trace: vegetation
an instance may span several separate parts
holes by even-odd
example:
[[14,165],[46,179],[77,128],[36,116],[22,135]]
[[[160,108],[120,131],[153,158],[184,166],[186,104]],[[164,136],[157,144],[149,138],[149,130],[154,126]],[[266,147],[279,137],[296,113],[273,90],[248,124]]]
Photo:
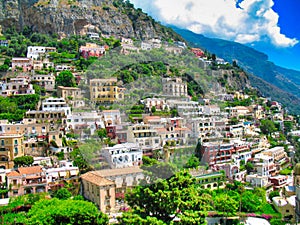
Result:
[[[131,210],[123,214],[119,220],[121,224],[205,224],[204,219],[210,212],[215,212],[215,215],[228,217],[229,216],[236,216],[244,213],[253,213],[256,215],[263,215],[269,218],[280,218],[280,216],[266,200],[266,191],[259,188],[252,190],[246,190],[243,184],[236,181],[231,184],[227,184],[225,189],[219,189],[213,190],[204,189],[197,183],[197,179],[192,177],[186,172],[182,171],[176,173],[169,178],[163,180],[159,178],[150,184],[143,183],[143,186],[138,186],[126,194],[126,198]],[[148,166],[158,163],[152,159],[144,158],[144,163]]]
[[277,130],[276,129],[274,122],[270,120],[261,120],[260,123],[261,124],[260,127],[262,133],[268,135],[269,135]]
[[38,202],[32,206],[28,213],[28,218],[26,222],[27,225],[34,224],[54,225],[59,224],[90,224],[101,225],[108,224],[108,216],[98,211],[96,206],[89,202],[84,201],[80,200],[60,200],[55,198],[48,200],[42,200]]
[[61,72],[60,72],[58,76],[57,76],[55,81],[56,83],[56,87],[60,86],[71,87],[76,87],[77,85],[76,86],[76,81],[74,76],[71,71],[66,70]]
[[193,183],[193,180],[188,173],[178,173],[168,179],[163,180],[159,179],[154,183],[147,186],[138,186],[126,195],[126,199],[133,211],[124,214],[120,220],[120,224],[139,224],[143,221],[154,221],[158,224],[169,224],[173,221],[175,217],[179,217],[183,224],[204,224],[207,209],[209,206],[210,199],[204,194],[198,193]]
[[35,110],[35,108],[39,100],[40,96],[36,94],[32,94],[30,95],[17,95],[9,97],[4,97],[0,96],[0,106],[1,104],[0,111],[0,119],[7,119],[10,121],[21,121],[23,118],[27,110]]
[[14,165],[17,167],[23,166],[21,167],[31,166],[33,164],[34,160],[35,159],[31,156],[20,156],[22,157],[18,157],[14,158]]
[[59,200],[64,200],[68,199],[72,196],[71,192],[70,192],[65,188],[62,188],[58,189],[58,190],[54,192],[53,196],[56,198],[61,199]]

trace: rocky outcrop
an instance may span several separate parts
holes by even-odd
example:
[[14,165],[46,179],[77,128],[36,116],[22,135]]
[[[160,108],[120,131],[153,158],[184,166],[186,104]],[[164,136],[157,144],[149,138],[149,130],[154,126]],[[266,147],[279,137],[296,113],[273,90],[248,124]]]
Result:
[[156,22],[140,10],[134,9],[132,4],[118,0],[113,1],[105,0],[2,0],[0,6],[0,24],[4,30],[10,27],[14,27],[20,31],[26,26],[37,32],[50,34],[55,33],[63,35],[68,35],[81,34],[89,30],[97,32],[106,35],[121,36],[142,39],[146,39],[160,37],[166,39],[182,40],[182,38],[170,29],[163,26]]

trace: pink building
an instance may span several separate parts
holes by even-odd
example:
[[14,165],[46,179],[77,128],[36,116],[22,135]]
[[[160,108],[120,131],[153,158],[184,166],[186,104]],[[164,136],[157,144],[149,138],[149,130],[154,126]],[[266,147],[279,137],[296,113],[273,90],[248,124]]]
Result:
[[33,68],[33,64],[32,59],[26,58],[12,58],[12,71],[16,71],[18,68],[22,69],[23,72],[31,71]]
[[33,166],[31,167],[21,167],[16,170],[11,172],[7,174],[7,187],[11,187],[11,188],[8,194],[10,198],[12,196],[17,196],[25,194],[41,192],[47,192],[48,190],[47,182],[46,177],[46,173],[43,171],[41,166]]
[[105,54],[105,46],[98,46],[97,44],[91,43],[87,43],[86,46],[81,46],[79,50],[80,54],[85,58],[94,57],[100,57]]

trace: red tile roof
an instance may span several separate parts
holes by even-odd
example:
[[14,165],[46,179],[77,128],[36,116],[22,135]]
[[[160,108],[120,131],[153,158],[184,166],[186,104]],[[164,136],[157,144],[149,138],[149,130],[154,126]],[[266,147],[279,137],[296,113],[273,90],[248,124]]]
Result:
[[20,176],[20,174],[16,171],[12,171],[8,173],[7,176],[8,177]]
[[42,171],[42,167],[40,166],[32,166],[30,167],[22,167],[18,168],[18,170],[21,175],[26,174],[34,174],[41,173]]

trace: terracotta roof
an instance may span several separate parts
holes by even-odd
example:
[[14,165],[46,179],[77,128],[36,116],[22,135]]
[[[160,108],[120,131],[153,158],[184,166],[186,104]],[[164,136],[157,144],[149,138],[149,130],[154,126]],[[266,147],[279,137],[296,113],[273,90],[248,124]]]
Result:
[[97,186],[101,186],[114,185],[114,182],[103,177],[96,173],[96,171],[93,171],[86,173],[81,176],[81,179],[86,180],[86,181],[97,185]]
[[157,120],[162,118],[159,116],[145,116],[144,119],[151,120]]
[[166,128],[155,128],[156,131],[160,133],[165,132],[167,132]]
[[122,175],[138,173],[142,173],[144,171],[137,166],[135,167],[128,167],[124,168],[110,169],[94,171],[94,173],[100,176],[105,177],[115,176]]
[[7,176],[7,177],[20,176],[20,174],[16,171],[12,171],[8,173]]
[[250,110],[246,107],[244,106],[236,106],[235,108],[239,110]]
[[106,113],[117,112],[117,113],[121,111],[118,110],[103,110],[102,113]]
[[18,168],[18,170],[21,175],[26,174],[34,174],[42,172],[42,167],[40,166],[33,166],[29,167],[22,167]]
[[186,131],[184,130],[189,131],[190,129],[186,127],[182,127],[180,128],[176,128],[173,130],[177,131],[181,131],[179,130],[184,131]]

